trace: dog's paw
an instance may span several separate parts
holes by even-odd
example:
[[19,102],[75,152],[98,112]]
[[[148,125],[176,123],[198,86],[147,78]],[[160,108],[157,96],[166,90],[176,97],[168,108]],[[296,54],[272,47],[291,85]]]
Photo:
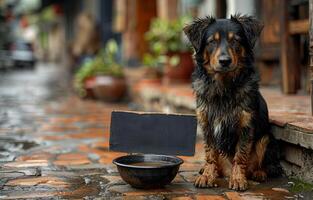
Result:
[[248,182],[246,178],[247,177],[241,176],[237,176],[235,177],[231,177],[229,181],[229,189],[231,189],[239,191],[243,191],[248,189]]
[[196,187],[201,188],[206,188],[215,187],[219,186],[215,183],[215,178],[211,177],[213,176],[200,175],[198,176],[197,176],[195,181],[194,184]]
[[253,172],[252,176],[252,180],[259,182],[263,182],[267,179],[267,175],[266,172],[265,172],[262,170],[258,170],[254,172]]

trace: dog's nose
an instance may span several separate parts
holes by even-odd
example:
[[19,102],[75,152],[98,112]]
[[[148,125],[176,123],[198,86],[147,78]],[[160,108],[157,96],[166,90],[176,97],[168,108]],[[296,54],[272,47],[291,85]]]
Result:
[[229,66],[232,61],[230,57],[228,56],[221,56],[219,59],[220,66],[221,64],[224,68],[225,67]]

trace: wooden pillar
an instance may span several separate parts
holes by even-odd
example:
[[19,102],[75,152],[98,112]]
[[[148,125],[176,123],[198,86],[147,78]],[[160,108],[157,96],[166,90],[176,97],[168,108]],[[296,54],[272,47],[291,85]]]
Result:
[[126,27],[124,31],[122,36],[123,40],[123,58],[131,64],[133,63],[136,64],[141,60],[144,53],[148,52],[148,45],[144,37],[145,32],[147,32],[150,26],[150,20],[156,17],[156,0],[150,0],[148,1],[144,0],[125,0],[126,8],[126,17],[125,21]]
[[215,1],[216,9],[216,17],[219,18],[224,18],[226,17],[226,13],[227,9],[226,0],[217,0]]
[[178,16],[178,0],[157,0],[157,14],[159,18],[167,20],[173,20],[177,18]]
[[122,35],[123,53],[123,59],[128,62],[132,62],[138,59],[138,53],[136,50],[136,43],[137,39],[135,26],[136,24],[136,6],[137,2],[138,1],[134,0],[131,2],[131,0],[127,0],[125,1],[126,7],[126,11],[125,15],[126,15],[125,29]]
[[148,52],[148,45],[146,41],[145,40],[145,34],[149,29],[151,20],[156,17],[157,13],[157,9],[156,2],[155,0],[147,0],[149,1],[143,0],[137,0],[136,12],[137,24],[136,22],[137,42],[137,50],[139,54],[140,59],[142,59],[143,55],[147,52]]
[[299,35],[291,35],[289,30],[290,20],[290,15],[288,9],[289,1],[281,0],[281,15],[280,19],[281,29],[281,46],[280,63],[282,71],[282,84],[283,92],[287,94],[292,94],[296,93],[300,86],[300,72],[299,74],[300,66],[300,52],[299,48],[300,44],[299,39]]
[[313,115],[313,81],[313,0],[309,0],[309,35],[310,39],[309,46],[309,65],[310,65],[309,69],[310,73],[310,80],[311,86],[310,90],[311,96],[311,114]]

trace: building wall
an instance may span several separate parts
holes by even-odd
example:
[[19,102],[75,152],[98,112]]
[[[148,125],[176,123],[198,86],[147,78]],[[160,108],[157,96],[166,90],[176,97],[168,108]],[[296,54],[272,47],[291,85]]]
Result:
[[240,13],[244,14],[255,15],[256,14],[255,10],[255,1],[253,0],[227,0],[227,9],[226,16],[229,17],[230,17],[231,14]]
[[216,2],[211,0],[204,0],[199,7],[198,11],[199,13],[199,17],[202,17],[208,15],[212,16],[216,16]]

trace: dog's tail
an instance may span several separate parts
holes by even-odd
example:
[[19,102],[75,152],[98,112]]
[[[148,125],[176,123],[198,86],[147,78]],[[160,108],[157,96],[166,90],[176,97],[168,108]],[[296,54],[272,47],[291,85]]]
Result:
[[273,178],[282,176],[283,174],[283,170],[280,164],[281,156],[281,150],[279,142],[270,134],[270,140],[267,146],[266,153],[265,151],[265,156],[263,161],[263,165],[268,177],[273,177]]

